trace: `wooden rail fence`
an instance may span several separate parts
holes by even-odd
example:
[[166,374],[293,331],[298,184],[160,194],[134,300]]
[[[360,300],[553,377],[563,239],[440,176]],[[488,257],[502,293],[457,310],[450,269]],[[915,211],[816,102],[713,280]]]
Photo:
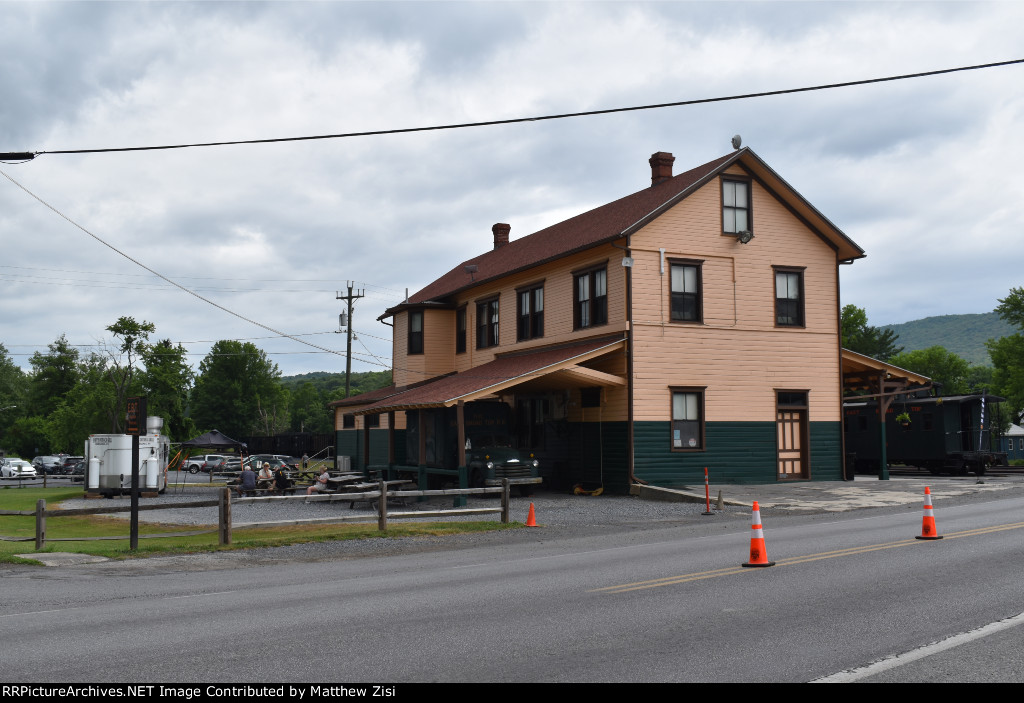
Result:
[[[243,497],[233,500],[237,504],[273,501],[345,502],[369,501],[376,504],[378,529],[386,532],[389,520],[409,519],[413,518],[500,514],[502,523],[509,523],[510,480],[505,478],[501,487],[429,490],[388,490],[388,481],[379,481],[377,490],[354,493],[324,493],[311,495]],[[292,520],[252,522],[233,524],[231,514],[232,501],[230,488],[222,488],[217,499],[158,505],[139,505],[138,511],[165,510],[216,506],[218,510],[217,534],[220,545],[231,545],[233,529],[345,522],[366,522],[368,515],[335,516]],[[34,511],[18,511],[0,510],[0,515],[35,516],[35,550],[42,550],[47,542],[127,539],[119,536],[63,538],[46,538],[46,518],[131,512],[129,506],[48,510],[43,499],[39,499]],[[389,512],[387,499],[416,497],[500,494],[500,506],[484,508],[456,508],[427,511],[409,511]],[[209,529],[139,536],[145,538],[188,536],[213,532]],[[3,537],[5,541],[32,541],[32,537],[19,538]],[[540,483],[539,479],[515,483]]]

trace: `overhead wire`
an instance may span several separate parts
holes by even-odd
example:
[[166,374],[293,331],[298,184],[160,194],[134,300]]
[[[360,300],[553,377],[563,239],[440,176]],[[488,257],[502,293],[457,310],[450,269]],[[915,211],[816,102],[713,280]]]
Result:
[[215,302],[176,282],[132,257],[96,235],[27,188],[4,171],[0,169],[0,174],[31,197],[76,228],[111,250],[138,266],[184,292],[230,315],[261,328],[304,345],[332,354],[341,355],[339,351],[325,348],[281,331],[245,316]]
[[768,91],[632,106],[525,117],[426,126],[304,136],[176,144],[151,146],[48,150],[26,153],[26,160],[45,154],[81,154],[182,149],[189,148],[277,143],[376,136],[483,127],[555,120],[571,118],[724,102],[857,86],[920,78],[1013,65],[1024,63],[1024,59],[1011,60],[883,77]]

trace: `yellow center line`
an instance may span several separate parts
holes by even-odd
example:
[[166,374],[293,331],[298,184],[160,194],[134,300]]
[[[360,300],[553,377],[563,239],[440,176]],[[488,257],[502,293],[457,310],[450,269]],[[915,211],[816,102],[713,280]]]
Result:
[[[650,580],[634,582],[587,590],[589,592],[615,594],[685,583],[724,576],[755,572],[757,569],[737,567],[728,567],[717,569]],[[913,538],[892,542],[858,546],[801,556],[782,558],[776,562],[776,566],[787,566],[840,557],[920,544],[923,542]],[[1008,530],[1024,528],[1024,521],[988,527],[971,529],[942,535],[946,540],[994,533]]]

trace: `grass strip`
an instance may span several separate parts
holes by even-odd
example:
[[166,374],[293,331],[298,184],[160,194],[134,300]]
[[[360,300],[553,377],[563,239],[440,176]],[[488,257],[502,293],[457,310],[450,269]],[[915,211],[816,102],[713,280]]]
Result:
[[[211,552],[281,546],[304,543],[358,539],[388,539],[422,536],[435,536],[503,530],[521,527],[521,523],[504,524],[496,521],[420,522],[391,523],[386,532],[378,531],[375,519],[366,523],[325,524],[239,529],[232,532],[232,545],[219,546],[215,523],[208,526],[188,526],[190,530],[211,529],[212,533],[143,539],[135,551],[129,550],[128,521],[108,516],[47,517],[47,539],[60,542],[48,542],[43,552],[73,552],[119,559],[153,555]],[[0,510],[34,510],[37,499],[44,498],[49,509],[55,509],[63,501],[83,497],[83,488],[26,488],[18,491],[0,491]],[[35,518],[31,516],[5,516],[0,516],[0,535],[11,537],[35,537]],[[34,544],[29,542],[0,541],[0,564],[24,561],[13,555],[34,553]],[[179,524],[139,523],[140,537],[165,533],[182,533],[185,527]],[[63,541],[82,537],[105,537],[103,541]]]

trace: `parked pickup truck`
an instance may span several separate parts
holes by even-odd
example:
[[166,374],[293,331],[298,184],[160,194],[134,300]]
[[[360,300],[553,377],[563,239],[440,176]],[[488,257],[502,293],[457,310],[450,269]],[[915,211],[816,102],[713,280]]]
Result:
[[[467,451],[467,467],[469,471],[469,482],[471,487],[496,486],[501,485],[502,479],[507,478],[515,482],[516,479],[536,479],[538,475],[539,463],[532,453],[521,451],[512,447],[508,437],[482,436],[470,442],[471,446]],[[536,484],[520,485],[520,492],[526,495],[530,494]]]

